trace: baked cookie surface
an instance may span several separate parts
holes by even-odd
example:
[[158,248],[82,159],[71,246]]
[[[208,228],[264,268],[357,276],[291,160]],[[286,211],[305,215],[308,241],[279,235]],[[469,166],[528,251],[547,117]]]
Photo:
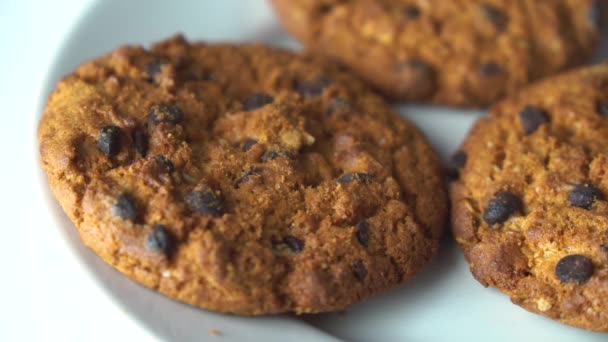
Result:
[[244,314],[321,312],[340,309],[407,280],[436,253],[446,214],[447,201],[436,156],[419,131],[399,116],[357,79],[322,60],[256,45],[211,45],[188,42],[178,36],[147,49],[127,46],[84,64],[62,80],[50,97],[38,130],[40,157],[55,196],[78,229],[84,243],[115,268],[136,281],[180,301],[211,310]]
[[456,157],[461,167],[459,179],[450,185],[453,234],[465,254],[474,277],[485,286],[492,286],[510,296],[512,301],[528,310],[571,325],[591,330],[608,332],[608,201],[608,63],[558,76],[529,87],[517,95],[496,104],[489,115],[479,120],[473,127]]
[[399,100],[424,102],[460,106],[485,106],[517,90],[530,82],[586,61],[591,56],[599,38],[601,0],[595,0],[490,0],[272,0],[285,27],[313,53],[326,55],[348,66],[386,95]]

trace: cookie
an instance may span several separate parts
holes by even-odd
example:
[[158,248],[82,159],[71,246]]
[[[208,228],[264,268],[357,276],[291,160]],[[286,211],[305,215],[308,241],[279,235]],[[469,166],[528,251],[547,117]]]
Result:
[[304,44],[309,51],[328,56],[350,67],[368,82],[393,99],[470,107],[485,106],[519,89],[530,82],[582,63],[590,58],[599,38],[601,0],[558,0],[548,1],[526,0],[468,0],[456,1],[432,0],[272,0],[285,28]]
[[38,132],[40,156],[54,194],[79,231],[82,241],[111,265],[134,280],[179,301],[210,310],[240,314],[303,313],[337,310],[406,281],[436,254],[448,204],[436,155],[418,130],[395,113],[356,78],[321,59],[256,45],[212,45],[188,42],[180,36],[154,45],[150,50],[128,45],[82,65],[59,83],[49,99]]
[[457,156],[460,161],[459,178],[450,185],[453,235],[467,258],[474,277],[485,286],[493,286],[511,297],[512,302],[528,310],[576,327],[608,333],[608,177],[608,63],[550,78],[496,104],[488,116],[480,119],[472,128]]

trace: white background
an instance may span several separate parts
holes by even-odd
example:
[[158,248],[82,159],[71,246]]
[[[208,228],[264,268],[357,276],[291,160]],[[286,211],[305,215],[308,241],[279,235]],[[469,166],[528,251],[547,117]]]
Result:
[[46,0],[0,0],[0,138],[0,240],[0,341],[144,341],[157,340],[137,324],[102,291],[82,269],[54,227],[49,213],[41,198],[33,162],[36,157],[34,132],[37,98],[46,71],[60,45],[61,41],[81,12],[92,1]]

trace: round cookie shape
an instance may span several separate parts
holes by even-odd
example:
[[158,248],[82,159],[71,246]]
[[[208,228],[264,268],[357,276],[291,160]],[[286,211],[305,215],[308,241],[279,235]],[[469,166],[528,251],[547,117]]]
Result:
[[150,47],[126,46],[86,63],[61,80],[50,97],[38,130],[40,158],[55,196],[77,228],[84,243],[109,264],[136,281],[177,300],[206,309],[239,314],[304,313],[338,310],[406,281],[435,255],[447,213],[447,201],[437,157],[419,130],[393,112],[385,102],[354,77],[322,59],[255,45],[189,43],[180,35]]
[[469,0],[455,1],[433,0],[271,0],[284,26],[311,52],[328,56],[346,65],[384,94],[396,100],[421,102],[468,107],[486,106],[536,80],[582,63],[591,57],[599,39],[604,3],[598,0],[562,0],[548,1],[526,0]]
[[[469,261],[473,276],[485,286],[492,286],[510,296],[512,301],[526,309],[570,325],[596,331],[608,332],[608,204],[607,200],[608,188],[608,119],[598,109],[608,98],[608,63],[556,76],[531,86],[514,96],[497,103],[487,117],[482,118],[474,125],[460,150],[468,157],[459,170],[459,178],[450,184],[453,235]],[[543,118],[531,131],[520,115],[527,108],[536,108]]]

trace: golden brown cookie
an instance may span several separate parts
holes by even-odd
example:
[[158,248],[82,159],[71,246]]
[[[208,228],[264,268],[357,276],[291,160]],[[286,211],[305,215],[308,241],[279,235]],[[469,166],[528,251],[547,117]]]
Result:
[[244,314],[260,314],[293,311],[298,313],[337,310],[406,281],[436,253],[446,214],[447,202],[436,155],[416,128],[390,110],[388,106],[357,79],[322,60],[256,45],[223,45],[191,44],[178,37],[154,45],[149,51],[141,47],[125,47],[82,65],[59,83],[49,100],[39,128],[40,156],[54,194],[79,231],[83,242],[111,265],[133,279],[172,298],[210,310]]
[[608,201],[608,68],[608,63],[555,77],[532,86],[518,94],[495,105],[490,114],[475,124],[456,158],[456,164],[461,166],[459,179],[450,185],[453,233],[469,262],[473,275],[482,285],[495,287],[511,297],[512,301],[528,310],[571,325],[591,330],[608,332]]
[[272,0],[285,27],[301,41],[310,52],[328,56],[350,67],[385,94],[395,99],[461,106],[485,106],[513,92],[530,82],[581,63],[589,59],[598,41],[600,22],[600,0],[338,0]]

